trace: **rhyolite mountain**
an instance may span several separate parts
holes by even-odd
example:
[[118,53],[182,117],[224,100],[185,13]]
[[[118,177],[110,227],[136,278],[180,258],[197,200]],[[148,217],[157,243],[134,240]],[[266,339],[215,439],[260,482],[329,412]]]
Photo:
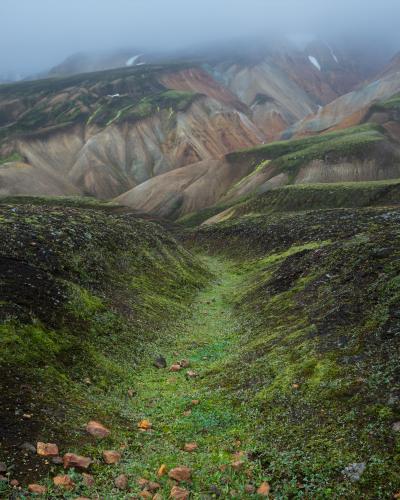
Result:
[[[370,106],[400,92],[400,80],[395,58],[385,69],[380,62],[366,66],[351,59],[349,54],[316,40],[301,46],[287,41],[268,45],[256,44],[180,55],[181,62],[172,61],[165,56],[124,51],[102,56],[77,55],[51,70],[49,78],[0,86],[0,194],[73,195],[89,195],[104,199],[112,198],[135,209],[174,218],[211,205],[286,183],[325,182],[384,179],[398,177],[398,149],[395,117],[373,116],[369,113]],[[345,129],[365,122],[373,124],[358,130],[352,129],[339,136],[325,136],[312,142],[295,142],[304,136]],[[295,138],[294,142],[272,145],[280,138]],[[94,69],[103,71],[74,74],[80,71]],[[372,68],[377,72],[376,78],[371,74]]]

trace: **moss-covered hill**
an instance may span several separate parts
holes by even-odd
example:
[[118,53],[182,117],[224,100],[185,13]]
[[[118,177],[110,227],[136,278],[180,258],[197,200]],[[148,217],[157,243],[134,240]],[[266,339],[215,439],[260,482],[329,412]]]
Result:
[[[244,328],[237,352],[213,371],[215,386],[221,386],[241,405],[253,408],[259,415],[255,429],[258,443],[253,452],[260,459],[274,486],[274,493],[280,498],[390,498],[400,487],[399,434],[392,425],[400,419],[399,325],[400,213],[399,208],[367,208],[363,209],[336,209],[249,216],[188,232],[188,240],[207,251],[235,259],[245,276],[244,286],[236,293],[236,310]],[[365,470],[359,480],[350,481],[344,470],[352,464]]]
[[53,441],[66,446],[85,441],[81,426],[96,414],[116,430],[125,424],[125,408],[129,404],[127,392],[132,386],[137,364],[166,325],[185,309],[185,304],[204,282],[205,271],[193,256],[186,251],[159,225],[139,219],[112,206],[77,199],[63,200],[58,199],[34,204],[5,201],[0,206],[0,355],[1,432],[0,461],[5,461],[16,478],[38,477],[38,469],[45,473],[50,469],[40,459],[19,448],[25,442],[36,444],[36,440]]

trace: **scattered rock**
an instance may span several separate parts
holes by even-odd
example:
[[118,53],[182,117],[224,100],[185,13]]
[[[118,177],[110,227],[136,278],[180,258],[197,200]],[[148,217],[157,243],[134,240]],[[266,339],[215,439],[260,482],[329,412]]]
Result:
[[254,494],[256,490],[256,488],[251,484],[247,484],[244,488],[245,493],[250,494]]
[[189,378],[193,378],[198,376],[197,372],[196,372],[192,370],[188,370],[186,373],[186,377]]
[[84,485],[90,488],[91,487],[93,487],[95,483],[94,477],[90,474],[84,473],[82,473],[82,477]]
[[150,430],[152,427],[152,423],[148,420],[144,419],[138,423],[138,428],[145,431]]
[[22,416],[22,418],[27,419],[27,420],[32,418],[33,416],[33,414],[24,413]]
[[353,482],[356,482],[360,480],[361,476],[365,470],[367,464],[363,463],[354,463],[349,465],[342,470],[342,474],[348,479]]
[[191,478],[191,469],[187,467],[178,467],[171,469],[169,473],[168,474],[169,478],[173,479],[179,482],[184,481],[189,481]]
[[261,496],[269,496],[270,490],[270,484],[267,482],[263,482],[259,487],[257,490],[257,494]]
[[299,389],[300,388],[300,384],[296,383],[294,383],[293,385],[292,383],[292,388],[295,389]]
[[132,389],[128,389],[127,393],[129,397],[134,397],[136,395],[136,391],[135,391]]
[[160,477],[165,476],[163,475],[167,474],[167,468],[166,464],[162,464],[159,468],[157,472],[157,476]]
[[116,487],[120,490],[126,490],[128,487],[128,478],[125,474],[121,474],[115,479],[114,483]]
[[137,485],[138,483],[139,487],[143,489],[146,488],[149,482],[149,480],[144,478],[140,478],[137,481]]
[[36,453],[36,449],[34,445],[28,442],[24,442],[21,446],[20,444],[20,449],[21,449],[28,452],[32,453]]
[[15,487],[19,486],[19,481],[16,479],[14,479],[10,481],[10,485],[13,487]]
[[7,466],[4,462],[0,462],[0,473],[4,473],[7,472]]
[[36,450],[38,455],[48,457],[58,456],[59,454],[59,450],[57,445],[53,443],[47,443],[39,442],[38,441]]
[[91,385],[92,383],[91,379],[88,377],[87,377],[83,379],[83,382],[87,385]]
[[28,490],[29,492],[41,495],[46,494],[47,490],[46,487],[38,484],[29,484],[28,486]]
[[170,372],[177,372],[181,370],[182,368],[180,364],[173,364],[169,369]]
[[191,401],[191,404],[194,406],[198,405],[199,403],[200,405],[200,400],[195,399]]
[[190,365],[190,361],[186,359],[182,359],[184,360],[179,361],[179,365],[183,368],[188,368]]
[[400,421],[393,423],[392,428],[393,431],[396,432],[400,432]]
[[193,411],[189,409],[189,410],[184,411],[183,414],[185,416],[190,416],[192,412]]
[[104,461],[107,465],[111,465],[119,463],[121,459],[121,455],[119,452],[112,450],[106,450],[102,453]]
[[75,487],[75,484],[71,478],[67,475],[58,475],[53,478],[53,482],[55,486],[63,489],[68,491],[72,491]]
[[153,365],[157,368],[159,369],[163,369],[167,367],[167,362],[165,358],[164,357],[160,355],[154,360]]
[[162,487],[161,486],[159,483],[151,481],[149,481],[146,487],[147,490],[151,492],[155,492]]
[[192,442],[193,443],[186,443],[184,446],[184,451],[189,452],[195,452],[193,451],[197,450],[198,446],[196,443]]
[[58,465],[62,465],[63,463],[63,459],[59,456],[55,456],[57,457],[52,457],[51,460],[53,464]]
[[63,458],[63,462],[64,468],[72,468],[87,469],[93,461],[90,458],[77,455],[73,453],[66,453]]
[[170,493],[170,497],[171,499],[180,500],[187,500],[189,497],[189,491],[183,488],[177,487],[179,486],[173,486]]
[[100,439],[108,437],[110,434],[110,430],[105,427],[104,425],[99,422],[95,421],[90,421],[86,426],[86,430],[88,433],[96,438]]
[[140,491],[139,496],[142,498],[152,498],[153,496],[149,491],[145,490],[141,492]]
[[163,500],[163,496],[159,493],[157,493],[153,496],[153,500]]

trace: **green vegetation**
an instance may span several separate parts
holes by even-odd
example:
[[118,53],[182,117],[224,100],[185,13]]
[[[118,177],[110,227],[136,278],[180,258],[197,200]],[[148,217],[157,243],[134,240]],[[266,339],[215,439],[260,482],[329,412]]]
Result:
[[19,153],[15,152],[14,153],[6,157],[2,158],[0,156],[0,165],[2,165],[9,162],[20,162],[24,160],[24,159]]

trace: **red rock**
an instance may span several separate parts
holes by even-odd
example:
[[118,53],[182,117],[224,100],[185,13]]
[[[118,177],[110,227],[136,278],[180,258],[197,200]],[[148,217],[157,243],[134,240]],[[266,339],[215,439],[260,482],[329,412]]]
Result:
[[146,430],[146,431],[151,429],[152,428],[152,424],[149,420],[145,419],[138,423],[138,428],[142,430]]
[[186,443],[184,446],[184,451],[191,452],[195,452],[193,451],[197,450],[198,446],[196,443],[192,442],[193,443]]
[[170,494],[170,498],[172,499],[179,500],[187,500],[189,497],[189,491],[183,488],[177,487],[179,486],[174,486],[171,490]]
[[119,463],[121,459],[121,455],[119,452],[112,450],[105,450],[107,451],[103,451],[103,458],[105,462],[105,463],[110,465]]
[[168,474],[169,478],[173,479],[179,482],[184,481],[189,481],[191,478],[191,469],[187,467],[178,467],[171,469],[169,473]]
[[63,457],[63,462],[64,468],[72,468],[87,469],[93,461],[90,458],[77,455],[78,454],[70,453],[66,453]]
[[103,425],[99,422],[95,421],[90,421],[86,426],[86,431],[91,435],[99,439],[105,438],[109,436],[110,434],[110,430],[108,429]]
[[37,454],[41,456],[49,457],[58,456],[59,452],[57,444],[49,443],[38,442],[37,445]]
[[254,494],[256,490],[256,489],[253,485],[249,484],[247,484],[244,489],[245,493],[252,494]]
[[83,473],[82,474],[83,483],[88,487],[93,487],[95,483],[94,477],[91,474]]
[[145,490],[141,492],[140,491],[139,496],[142,498],[152,498],[153,496],[149,491]]
[[270,486],[268,482],[263,482],[259,487],[257,490],[257,494],[261,496],[269,496],[270,490]]
[[137,481],[138,486],[143,489],[148,486],[149,480],[144,478],[140,478]]
[[182,368],[180,364],[177,363],[172,365],[171,366],[169,369],[170,372],[177,372],[181,370]]
[[154,492],[161,488],[161,485],[159,483],[151,481],[149,481],[147,485],[146,489],[151,492]]
[[157,472],[158,477],[160,477],[164,476],[167,472],[167,468],[166,464],[162,464],[159,468]]
[[28,486],[28,490],[29,492],[41,495],[45,494],[47,491],[46,487],[38,484],[29,484]]
[[244,462],[241,460],[237,460],[233,462],[232,461],[231,467],[236,471],[242,470],[244,466]]
[[10,485],[13,487],[15,487],[19,486],[19,481],[16,479],[14,479],[10,481]]
[[121,490],[126,490],[128,487],[128,478],[125,474],[121,474],[115,479],[114,483],[117,488]]
[[75,484],[71,478],[67,475],[58,475],[53,478],[53,482],[55,486],[66,490],[69,491],[73,490],[75,488]]

